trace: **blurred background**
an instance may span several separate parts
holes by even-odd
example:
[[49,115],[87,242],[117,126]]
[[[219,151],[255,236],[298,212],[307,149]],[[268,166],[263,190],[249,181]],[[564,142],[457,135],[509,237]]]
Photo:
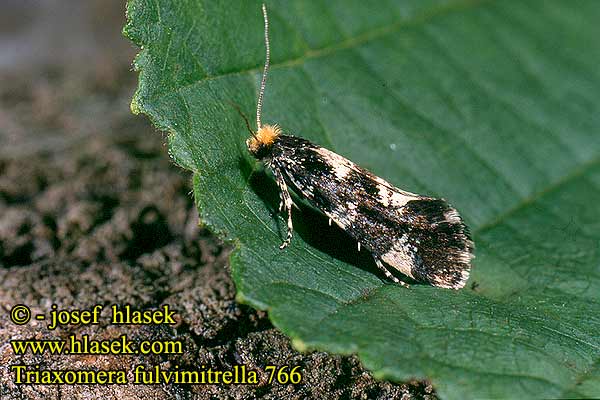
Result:
[[51,151],[78,143],[88,135],[113,135],[123,124],[140,123],[144,120],[130,115],[128,103],[135,87],[136,75],[131,72],[131,63],[136,51],[133,45],[120,34],[125,20],[125,2],[117,0],[66,1],[62,0],[3,0],[0,16],[0,143],[0,155],[11,157],[38,151]]

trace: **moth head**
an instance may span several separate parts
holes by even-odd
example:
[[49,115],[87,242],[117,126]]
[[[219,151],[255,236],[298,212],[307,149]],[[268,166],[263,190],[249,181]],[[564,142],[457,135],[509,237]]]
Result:
[[249,151],[255,158],[261,159],[268,155],[274,142],[282,131],[278,125],[262,125],[257,132],[253,132],[251,137],[247,139],[246,143]]

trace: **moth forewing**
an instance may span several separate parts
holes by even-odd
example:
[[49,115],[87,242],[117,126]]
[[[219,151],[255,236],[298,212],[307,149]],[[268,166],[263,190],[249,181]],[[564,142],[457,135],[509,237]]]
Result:
[[472,246],[467,228],[456,211],[444,200],[422,196],[399,189],[343,157],[306,140],[292,136],[281,135],[274,143],[269,164],[273,170],[278,170],[290,187],[300,194],[373,254],[377,264],[392,280],[400,282],[390,274],[383,263],[414,279],[428,282],[436,286],[458,288],[464,286],[470,266]]

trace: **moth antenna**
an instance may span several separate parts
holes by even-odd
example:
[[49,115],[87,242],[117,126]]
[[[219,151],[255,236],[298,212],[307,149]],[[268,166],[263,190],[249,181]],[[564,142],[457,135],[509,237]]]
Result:
[[257,129],[260,130],[261,128],[261,114],[263,101],[263,97],[265,89],[266,80],[270,64],[270,54],[269,31],[269,25],[267,11],[266,6],[263,2],[262,6],[262,10],[264,19],[264,34],[265,38],[266,58],[262,77],[259,94],[257,105],[256,115]]
[[241,109],[238,104],[235,103],[231,101],[229,101],[229,102],[244,120],[247,128],[251,135],[256,138],[256,134],[252,129],[250,125],[249,121],[245,114],[241,111]]

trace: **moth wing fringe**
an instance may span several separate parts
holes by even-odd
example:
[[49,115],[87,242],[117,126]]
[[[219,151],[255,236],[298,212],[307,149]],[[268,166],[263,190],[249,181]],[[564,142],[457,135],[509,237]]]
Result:
[[411,272],[416,279],[426,281],[435,286],[444,288],[459,289],[465,286],[469,276],[474,247],[468,228],[464,223],[458,212],[443,199],[423,198],[423,199],[411,201],[407,203],[405,212],[412,217],[416,228],[411,233],[417,249],[415,261]]

